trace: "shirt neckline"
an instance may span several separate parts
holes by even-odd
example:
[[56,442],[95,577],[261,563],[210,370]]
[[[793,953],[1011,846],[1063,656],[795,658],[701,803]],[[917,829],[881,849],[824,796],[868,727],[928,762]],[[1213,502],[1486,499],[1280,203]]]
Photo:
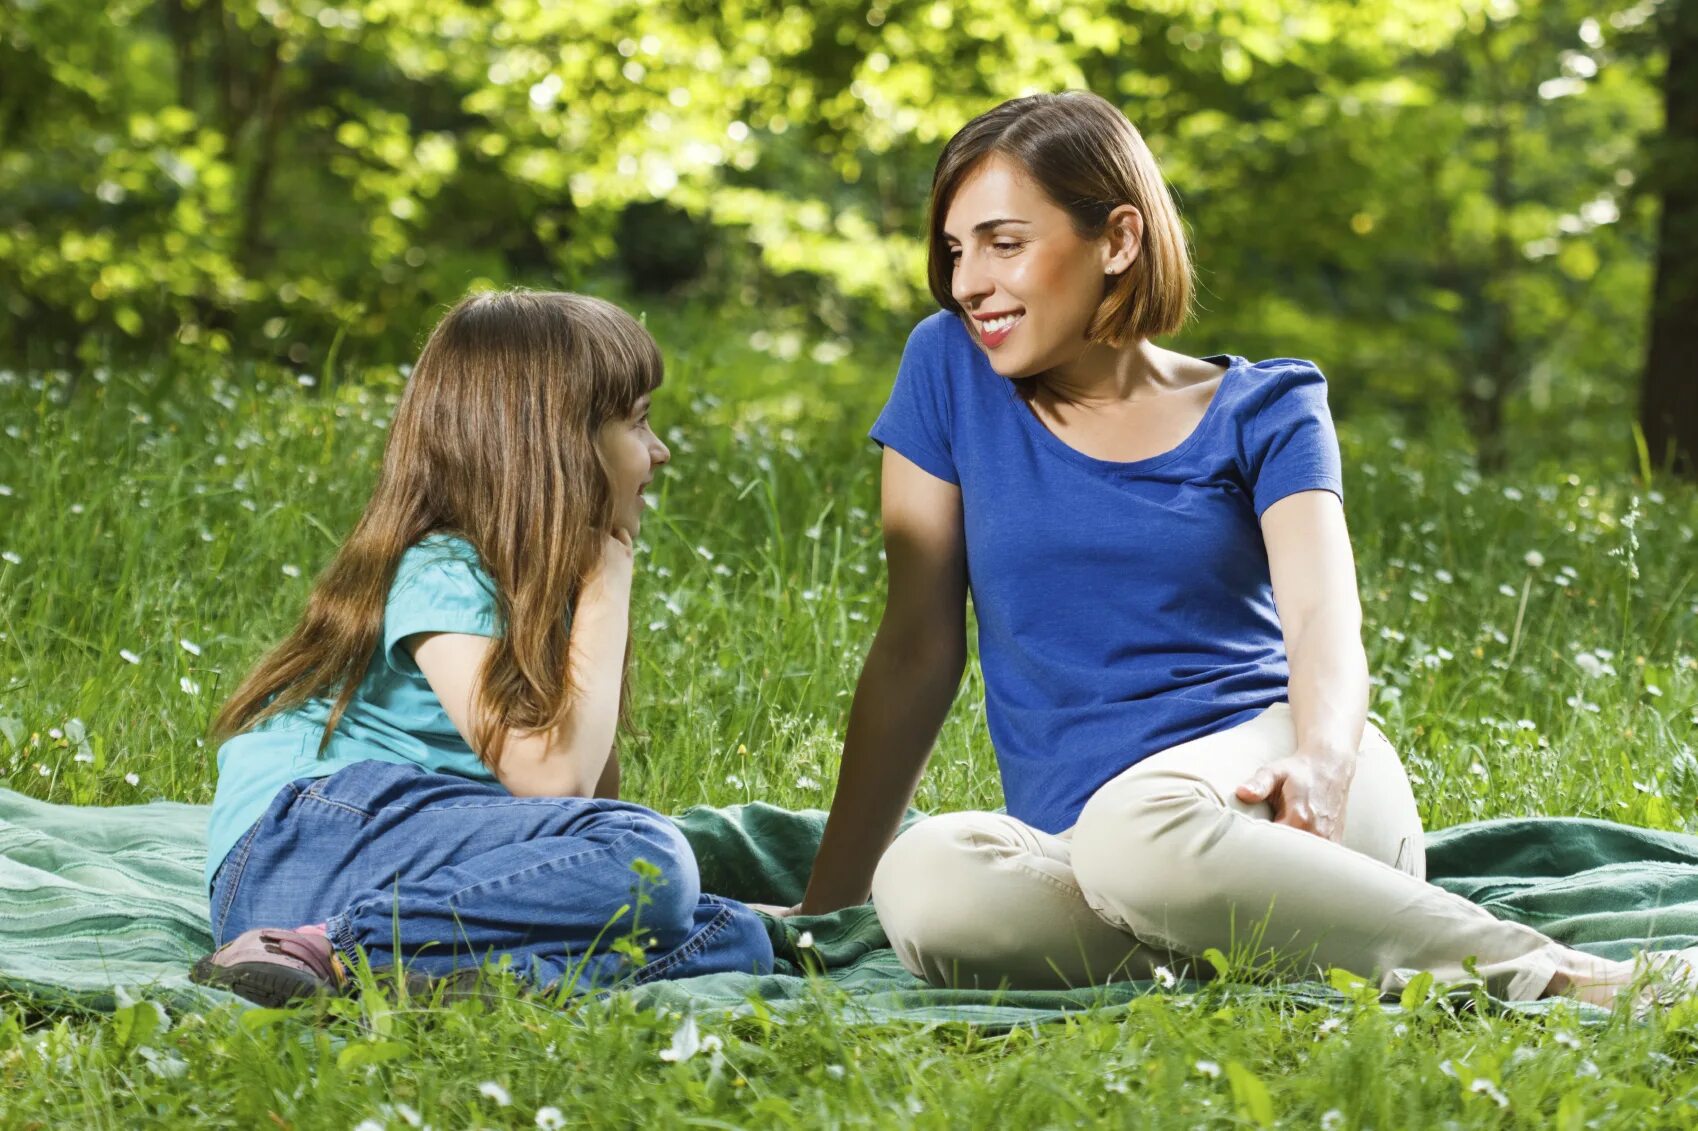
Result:
[[1225,354],[1210,354],[1198,359],[1203,361],[1227,365],[1217,388],[1199,421],[1189,434],[1174,447],[1164,452],[1138,460],[1122,461],[1099,459],[1075,448],[1051,431],[1021,398],[1012,381],[997,375],[997,379],[1004,382],[1010,407],[1022,418],[1024,426],[1034,433],[1039,443],[1073,463],[1097,471],[1111,473],[1135,473],[1153,469],[1182,456],[1196,443],[1217,414],[1229,381],[1249,363],[1243,356]]

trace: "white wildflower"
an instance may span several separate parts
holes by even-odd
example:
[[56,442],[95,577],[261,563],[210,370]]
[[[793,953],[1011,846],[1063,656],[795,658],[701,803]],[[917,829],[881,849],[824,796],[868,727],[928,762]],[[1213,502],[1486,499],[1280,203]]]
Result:
[[1153,978],[1163,989],[1172,989],[1177,983],[1177,978],[1168,967],[1158,965],[1153,971]]
[[687,1016],[673,1036],[670,1046],[658,1054],[662,1061],[673,1063],[682,1063],[691,1059],[700,1052],[719,1050],[722,1046],[722,1040],[715,1035],[701,1036],[694,1016]]
[[798,937],[796,941],[796,945],[798,949],[812,949],[815,945],[815,938],[810,931],[804,930]]
[[1222,1069],[1218,1063],[1210,1060],[1198,1060],[1194,1066],[1196,1072],[1212,1079],[1219,1079]]
[[1498,591],[1504,596],[1513,598],[1517,595],[1517,591],[1510,585],[1506,583],[1498,586]]
[[281,566],[281,571],[284,576],[291,578],[297,578],[301,576],[301,570],[299,566],[291,563],[286,563]]
[[353,1131],[386,1131],[386,1124],[375,1119],[368,1118],[362,1121],[354,1127]]
[[837,1064],[830,1064],[825,1067],[825,1071],[828,1077],[834,1080],[840,1080],[844,1078],[846,1071],[843,1065]]
[[0,560],[13,565],[20,565],[22,561],[21,557],[13,551],[8,550],[0,553]]
[[199,683],[186,676],[182,676],[179,681],[179,685],[182,691],[189,695],[198,695],[201,689]]
[[185,638],[178,641],[180,647],[190,655],[198,657],[202,655],[202,650],[201,646],[194,642]]
[[1486,1095],[1501,1108],[1506,1108],[1509,1102],[1507,1098],[1494,1082],[1484,1077],[1475,1079],[1470,1086],[1469,1091]]
[[123,780],[128,784],[133,787],[139,786],[140,780],[138,773],[131,772],[125,774]]
[[816,779],[807,775],[800,775],[795,782],[798,789],[807,790],[817,790],[821,788],[820,782]]
[[1323,1113],[1320,1119],[1319,1125],[1323,1131],[1336,1131],[1345,1125],[1346,1117],[1342,1111],[1335,1108]]
[[565,1126],[566,1120],[560,1108],[552,1106],[545,1106],[537,1110],[535,1117],[535,1123],[539,1131],[558,1131]]
[[1545,563],[1545,558],[1538,550],[1530,550],[1524,556],[1524,560],[1527,565],[1534,569],[1540,569]]
[[140,658],[138,654],[128,649],[120,649],[118,655],[126,662],[133,665],[140,663]]
[[497,1106],[504,1107],[511,1105],[511,1098],[509,1092],[501,1085],[494,1081],[485,1081],[478,1086],[478,1091],[481,1096],[494,1102]]

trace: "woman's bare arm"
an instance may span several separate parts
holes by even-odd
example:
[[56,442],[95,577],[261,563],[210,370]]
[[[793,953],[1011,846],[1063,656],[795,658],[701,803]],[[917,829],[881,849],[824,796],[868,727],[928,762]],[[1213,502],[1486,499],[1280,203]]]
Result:
[[965,664],[966,572],[960,489],[927,473],[888,447],[883,456],[882,521],[888,579],[887,605],[855,689],[835,796],[801,911],[820,914],[867,900],[877,861],[894,837],[957,690]]
[[1295,754],[1264,767],[1237,789],[1239,799],[1249,802],[1268,800],[1276,821],[1337,841],[1343,840],[1345,807],[1366,722],[1369,680],[1361,633],[1362,620],[1355,567],[1342,503],[1330,490],[1298,491],[1268,507],[1261,518],[1273,590],[1289,663],[1288,694],[1296,736]]

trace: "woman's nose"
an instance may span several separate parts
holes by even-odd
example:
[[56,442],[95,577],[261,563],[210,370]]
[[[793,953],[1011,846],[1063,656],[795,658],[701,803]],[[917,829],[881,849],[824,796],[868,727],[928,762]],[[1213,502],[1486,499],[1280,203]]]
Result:
[[667,445],[656,435],[652,441],[649,453],[652,467],[670,463],[670,452]]
[[967,249],[963,249],[954,266],[951,282],[951,293],[959,305],[970,309],[993,289],[986,273],[980,267],[975,258]]

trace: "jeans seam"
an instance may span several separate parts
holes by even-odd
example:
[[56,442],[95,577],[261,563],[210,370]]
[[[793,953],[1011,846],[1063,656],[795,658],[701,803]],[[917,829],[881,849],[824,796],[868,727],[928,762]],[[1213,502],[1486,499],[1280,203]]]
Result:
[[735,912],[731,904],[724,904],[719,913],[706,925],[669,954],[641,968],[632,975],[632,984],[642,984],[659,978],[685,961],[703,952],[711,941],[735,920]]
[[[575,864],[591,856],[608,854],[636,835],[636,831],[628,829],[614,840],[602,845],[590,848],[564,859],[555,859],[536,864],[498,876],[485,878],[449,893],[443,900],[451,912],[465,896],[487,886],[510,880],[515,877],[547,867],[557,867]],[[369,908],[384,901],[376,898],[363,901],[345,909],[337,917],[346,922],[362,914]],[[391,904],[398,896],[391,890],[385,897]],[[351,940],[352,932],[350,927],[349,934]]]
[[229,882],[225,885],[223,897],[213,925],[214,940],[221,938],[236,896],[237,889],[243,876],[261,821],[257,820],[249,828],[231,855],[220,866],[214,880],[227,868],[233,868]]

